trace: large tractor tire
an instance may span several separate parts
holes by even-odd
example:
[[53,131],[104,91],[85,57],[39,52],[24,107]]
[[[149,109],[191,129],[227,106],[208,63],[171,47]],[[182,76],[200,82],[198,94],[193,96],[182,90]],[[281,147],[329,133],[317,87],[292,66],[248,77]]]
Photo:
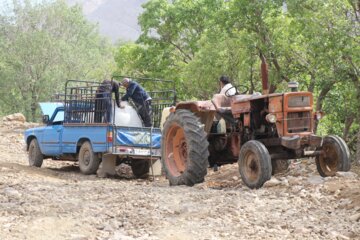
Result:
[[260,141],[252,140],[245,143],[241,148],[238,162],[240,175],[243,181],[249,188],[253,189],[257,189],[263,186],[266,181],[270,180],[272,172],[271,158],[269,153],[266,147]]
[[80,171],[84,174],[88,175],[91,174],[95,174],[99,166],[100,162],[100,160],[97,154],[93,152],[93,150],[90,142],[86,141],[81,146],[79,153],[79,163]]
[[32,139],[29,146],[28,157],[29,164],[30,166],[41,167],[42,165],[44,156],[43,155],[41,152],[37,139],[33,138],[35,139]]
[[316,157],[316,163],[317,169],[319,173],[322,177],[334,176],[337,171],[349,171],[351,167],[350,156],[349,150],[347,145],[344,140],[337,136],[326,136],[323,140],[323,144],[320,150],[321,154]]
[[132,160],[131,163],[131,167],[133,174],[136,178],[147,178],[149,173],[150,166],[150,162],[149,160],[145,160],[139,159],[141,160]]
[[162,136],[162,160],[163,169],[169,181],[170,185],[183,185],[192,186],[197,183],[203,182],[204,178],[207,173],[209,150],[208,152],[208,146],[207,135],[202,124],[194,114],[188,110],[178,110],[174,113],[170,114],[164,125]]

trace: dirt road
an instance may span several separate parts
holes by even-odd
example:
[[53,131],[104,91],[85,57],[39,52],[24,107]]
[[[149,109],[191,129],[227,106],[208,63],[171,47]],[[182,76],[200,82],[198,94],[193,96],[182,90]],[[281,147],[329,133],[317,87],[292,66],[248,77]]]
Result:
[[[210,170],[205,182],[194,187],[169,187],[166,179],[160,177],[153,181],[121,178],[111,179],[101,179],[94,176],[81,175],[76,164],[71,162],[58,162],[46,160],[42,168],[34,168],[28,167],[22,136],[24,126],[5,126],[0,124],[0,239],[70,239],[74,240],[91,239],[238,239],[360,239],[360,179],[356,173],[341,173],[332,178],[321,178],[315,170],[315,165],[311,161],[293,162],[288,173],[274,177],[260,190],[249,190],[241,181],[236,164],[221,167],[217,173]],[[353,172],[358,172],[358,168],[353,168]]]

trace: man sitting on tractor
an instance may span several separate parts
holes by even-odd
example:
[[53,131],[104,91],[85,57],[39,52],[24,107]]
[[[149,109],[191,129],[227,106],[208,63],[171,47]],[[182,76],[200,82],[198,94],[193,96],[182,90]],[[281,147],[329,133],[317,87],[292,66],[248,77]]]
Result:
[[219,80],[220,86],[221,87],[220,94],[223,94],[227,96],[232,96],[236,94],[236,88],[230,83],[230,79],[226,76],[221,76]]

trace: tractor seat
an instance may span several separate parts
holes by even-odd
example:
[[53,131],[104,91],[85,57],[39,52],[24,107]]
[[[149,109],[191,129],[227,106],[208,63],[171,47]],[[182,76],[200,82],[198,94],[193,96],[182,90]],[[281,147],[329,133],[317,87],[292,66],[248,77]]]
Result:
[[224,94],[214,94],[214,95],[211,101],[212,101],[215,106],[215,108],[218,108],[231,107],[231,104],[230,97],[228,97]]
[[234,102],[238,102],[245,101],[250,99],[255,95],[247,94],[243,94],[239,95],[236,95],[232,97],[232,101]]
[[231,113],[231,97],[228,97],[224,94],[214,94],[214,95],[211,101],[213,104],[217,112],[222,113]]

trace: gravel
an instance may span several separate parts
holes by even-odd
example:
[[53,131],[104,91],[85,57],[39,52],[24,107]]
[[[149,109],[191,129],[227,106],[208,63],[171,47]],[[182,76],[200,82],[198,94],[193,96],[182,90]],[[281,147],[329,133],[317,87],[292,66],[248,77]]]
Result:
[[80,174],[77,163],[45,160],[42,168],[28,167],[22,132],[28,125],[20,124],[0,125],[0,239],[69,239],[74,240],[97,239],[265,239],[360,239],[360,179],[356,172],[338,173],[335,177],[327,178],[319,177],[312,159],[292,162],[287,173],[276,175],[259,190],[251,190],[242,183],[236,164],[221,166],[216,173],[209,169],[205,182],[192,187],[179,186],[171,188],[164,176],[156,177],[155,181],[147,180],[138,180],[131,177],[98,178],[94,175],[88,176]]

